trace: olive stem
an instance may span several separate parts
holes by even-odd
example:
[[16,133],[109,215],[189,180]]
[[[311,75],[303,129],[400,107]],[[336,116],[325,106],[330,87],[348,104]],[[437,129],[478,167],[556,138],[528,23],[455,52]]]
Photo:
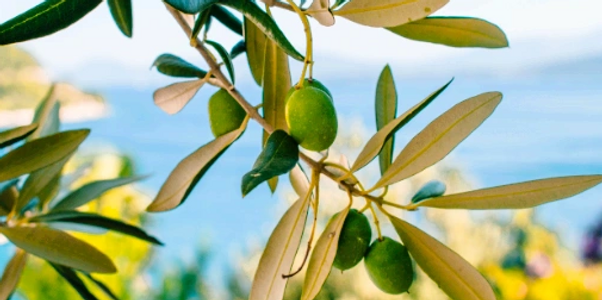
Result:
[[374,219],[374,223],[377,230],[378,238],[378,240],[382,240],[382,235],[380,226],[380,222],[373,207],[371,202],[369,202],[369,208],[372,214]]
[[304,12],[295,4],[293,0],[286,0],[296,13],[297,13],[303,24],[305,34],[306,38],[306,54],[303,68],[301,74],[300,80],[295,87],[297,89],[301,88],[308,68],[309,66],[310,72],[310,80],[312,77],[313,72],[312,68],[313,64],[312,65],[313,59],[313,41],[312,36],[311,27],[307,18]]

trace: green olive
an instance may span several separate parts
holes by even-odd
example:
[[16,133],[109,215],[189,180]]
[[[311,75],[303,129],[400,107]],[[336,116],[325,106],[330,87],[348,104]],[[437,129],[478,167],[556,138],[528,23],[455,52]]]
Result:
[[211,130],[214,136],[218,137],[239,128],[246,117],[246,112],[236,100],[224,89],[221,89],[210,97],[208,104],[209,110],[209,117]]
[[305,87],[298,90],[294,91],[288,99],[285,106],[285,116],[289,130],[290,135],[298,142],[301,147],[313,151],[321,151],[330,147],[336,138],[338,127],[338,123],[335,109],[331,98],[322,90],[312,87]]
[[[316,79],[309,79],[305,78],[301,85],[302,88],[307,87],[313,87],[321,90],[328,94],[331,99],[333,98],[331,93],[330,92],[326,87],[326,86]],[[296,89],[296,85],[292,87],[291,87],[288,92],[286,96],[286,99],[288,99]]]
[[354,209],[351,209],[345,219],[339,238],[337,251],[333,265],[340,270],[347,270],[357,265],[363,258],[370,244],[372,233],[369,222],[366,216]]
[[368,250],[365,257],[365,266],[369,276],[374,284],[383,291],[390,294],[400,294],[408,291],[413,281],[414,277],[412,261],[405,246],[387,237],[383,237],[383,239],[374,241]]

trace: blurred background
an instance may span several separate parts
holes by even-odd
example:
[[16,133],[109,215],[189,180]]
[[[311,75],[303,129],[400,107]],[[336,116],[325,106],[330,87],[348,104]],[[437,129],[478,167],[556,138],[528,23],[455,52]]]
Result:
[[[182,112],[171,117],[152,104],[152,92],[175,81],[149,68],[161,53],[172,53],[207,68],[160,1],[134,1],[134,38],[126,39],[113,24],[106,5],[102,5],[84,19],[60,33],[14,46],[0,47],[0,129],[29,123],[37,104],[53,82],[60,82],[62,129],[89,128],[93,131],[65,172],[84,172],[85,177],[65,184],[78,187],[88,181],[135,173],[152,175],[144,182],[105,194],[93,208],[143,225],[167,245],[153,248],[127,237],[112,235],[79,235],[107,252],[119,265],[120,275],[102,277],[122,299],[245,299],[263,246],[279,218],[294,198],[292,190],[284,179],[273,196],[265,184],[243,199],[239,192],[240,177],[250,169],[261,148],[261,128],[254,123],[217,163],[178,210],[151,215],[143,212],[173,168],[182,158],[212,139],[207,116],[207,100],[216,90],[206,85]],[[399,114],[454,77],[451,87],[396,136],[396,152],[434,118],[460,101],[486,91],[503,91],[505,100],[490,118],[442,162],[397,186],[388,194],[389,201],[404,203],[426,182],[434,178],[447,183],[449,193],[546,177],[600,173],[602,169],[602,85],[602,21],[592,0],[462,0],[452,2],[434,15],[479,17],[497,24],[507,33],[511,48],[498,50],[458,49],[406,40],[385,30],[363,27],[339,18],[335,27],[325,28],[313,23],[315,35],[315,77],[331,89],[342,125],[332,156],[345,155],[352,161],[375,130],[373,107],[376,82],[385,63],[392,67],[399,95]],[[494,286],[499,299],[602,299],[602,186],[577,196],[532,210],[481,212],[422,210],[402,216],[443,240],[478,268]],[[408,295],[392,297],[380,293],[367,278],[362,265],[342,274],[333,270],[319,299],[447,299],[422,272]],[[46,265],[31,259],[19,288],[16,299],[77,299],[76,293]],[[261,91],[252,80],[244,54],[235,60],[237,86],[255,105],[261,102]],[[304,49],[301,22],[274,8],[275,18],[298,49]],[[30,0],[14,1],[0,0],[0,23],[5,21],[41,2]],[[231,48],[240,38],[214,21],[209,37]],[[340,206],[343,195],[333,186],[326,188],[323,198],[333,198],[323,221]],[[362,180],[373,184],[378,178],[378,167],[373,163],[358,175]],[[302,275],[296,276],[289,286],[286,299],[299,299]],[[14,249],[0,240],[0,266],[4,266]],[[291,60],[293,78],[299,75],[301,65]]]

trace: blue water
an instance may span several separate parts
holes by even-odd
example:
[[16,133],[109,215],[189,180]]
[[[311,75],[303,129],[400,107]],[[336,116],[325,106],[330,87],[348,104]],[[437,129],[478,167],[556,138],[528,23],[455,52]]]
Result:
[[[560,78],[540,76],[534,79],[457,78],[447,91],[418,117],[398,134],[397,151],[432,119],[459,101],[483,92],[498,90],[504,92],[504,100],[493,115],[472,135],[451,153],[454,162],[460,162],[470,175],[478,180],[478,188],[546,177],[596,173],[602,173],[602,88],[593,81],[581,80],[566,81]],[[260,150],[261,129],[253,123],[242,138],[236,142],[205,176],[185,203],[176,210],[152,215],[150,231],[167,244],[157,252],[156,263],[160,266],[167,266],[173,259],[191,256],[193,249],[204,241],[209,242],[213,251],[212,277],[219,278],[235,253],[245,249],[249,238],[267,239],[265,228],[272,228],[276,222],[274,211],[281,199],[271,195],[264,184],[242,200],[239,189],[241,176],[250,169]],[[112,114],[106,119],[76,124],[66,124],[65,129],[88,127],[93,132],[82,148],[92,149],[108,142],[124,152],[135,156],[140,173],[153,175],[142,183],[144,187],[156,191],[176,164],[187,155],[212,138],[207,121],[206,100],[215,90],[206,86],[180,114],[170,117],[152,104],[152,89],[111,88],[100,91],[111,104]],[[602,187],[597,187],[568,201],[552,203],[538,209],[538,217],[546,224],[566,234],[566,241],[574,250],[583,231],[602,214]],[[339,114],[345,118],[361,119],[370,132],[374,132],[373,107],[374,81],[357,79],[347,80],[324,80],[333,93]],[[449,78],[436,78],[428,80],[398,81],[400,113],[446,82]],[[259,103],[260,89],[251,85],[242,85],[242,89],[253,103]]]

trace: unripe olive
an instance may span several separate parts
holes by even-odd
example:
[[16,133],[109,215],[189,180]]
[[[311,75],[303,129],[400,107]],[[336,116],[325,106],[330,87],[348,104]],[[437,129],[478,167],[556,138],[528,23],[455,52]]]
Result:
[[285,116],[290,134],[299,144],[303,148],[314,151],[321,151],[330,147],[334,141],[336,137],[338,129],[338,123],[335,109],[331,98],[322,90],[312,87],[305,87],[298,90],[294,91],[288,99],[285,106]]
[[[332,95],[328,89],[321,82],[316,79],[309,79],[305,78],[301,85],[302,88],[307,87],[313,87],[321,90],[328,94],[331,98],[332,100]],[[296,86],[292,86],[289,90],[286,96],[286,99],[288,99],[296,89]]]
[[390,294],[400,294],[408,291],[413,281],[414,277],[412,261],[405,246],[387,237],[383,237],[382,240],[375,240],[367,251],[365,258],[365,266],[369,276],[374,284],[383,291]]
[[351,209],[345,219],[339,238],[337,251],[333,265],[335,267],[341,270],[347,270],[357,265],[363,258],[370,244],[372,233],[369,222],[366,216],[355,209]]
[[246,112],[234,98],[224,89],[221,89],[210,97],[208,104],[209,110],[209,117],[211,130],[214,136],[218,137],[239,128],[246,116]]

